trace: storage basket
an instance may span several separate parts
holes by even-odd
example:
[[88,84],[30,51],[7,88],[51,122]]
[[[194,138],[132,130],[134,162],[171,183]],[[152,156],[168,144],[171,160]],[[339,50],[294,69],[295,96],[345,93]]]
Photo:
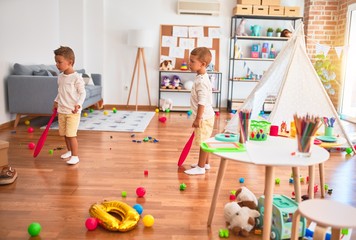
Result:
[[267,136],[269,135],[271,123],[266,121],[251,120],[250,127],[249,138],[250,140],[259,141],[263,141],[267,140]]

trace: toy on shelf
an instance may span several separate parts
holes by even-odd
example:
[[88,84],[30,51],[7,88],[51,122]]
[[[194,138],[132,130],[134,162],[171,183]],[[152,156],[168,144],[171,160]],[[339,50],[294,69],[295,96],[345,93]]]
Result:
[[171,83],[171,81],[169,77],[167,76],[162,76],[161,87],[163,89],[168,89],[172,88]]
[[173,103],[172,99],[168,98],[169,99],[160,99],[160,104],[162,111],[171,110],[173,109]]
[[172,61],[170,60],[164,60],[160,65],[160,70],[165,70],[163,71],[168,70],[173,70],[173,68]]
[[262,46],[262,56],[260,57],[264,58],[268,58],[269,56],[269,43],[263,43]]
[[235,36],[245,36],[249,35],[245,32],[245,26],[246,20],[243,18],[242,18],[239,24],[236,28],[235,34],[237,35]]
[[177,89],[180,90],[182,85],[180,77],[178,75],[174,75],[172,80],[171,83],[173,89]]
[[254,25],[250,27],[250,28],[252,32],[252,36],[260,36],[261,26],[257,25]]
[[183,61],[180,68],[182,70],[188,70],[188,67],[186,62],[184,61]]
[[253,44],[251,50],[251,58],[259,58],[259,45],[257,44]]

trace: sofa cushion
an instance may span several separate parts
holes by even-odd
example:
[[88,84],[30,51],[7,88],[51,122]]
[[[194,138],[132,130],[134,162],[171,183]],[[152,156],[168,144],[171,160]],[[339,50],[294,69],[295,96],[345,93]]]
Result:
[[91,98],[96,96],[100,96],[102,91],[102,87],[100,86],[90,85],[88,85],[85,87],[86,91],[86,99]]
[[33,75],[36,76],[54,76],[47,70],[42,69],[38,71],[33,71]]
[[33,72],[36,71],[40,71],[41,69],[41,65],[24,65],[16,63],[14,64],[13,75],[33,75]]

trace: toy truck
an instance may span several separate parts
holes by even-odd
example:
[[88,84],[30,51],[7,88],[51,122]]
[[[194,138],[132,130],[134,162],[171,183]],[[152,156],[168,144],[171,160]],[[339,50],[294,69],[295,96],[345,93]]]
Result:
[[[298,207],[298,203],[291,199],[283,195],[277,195],[277,194],[273,196],[272,221],[270,238],[276,240],[287,239],[291,239],[292,219],[293,215],[295,211],[296,211]],[[258,209],[261,215],[257,220],[257,228],[263,228],[264,208],[264,196],[261,196],[258,200]],[[304,237],[306,229],[306,219],[301,216],[299,232],[299,237]]]

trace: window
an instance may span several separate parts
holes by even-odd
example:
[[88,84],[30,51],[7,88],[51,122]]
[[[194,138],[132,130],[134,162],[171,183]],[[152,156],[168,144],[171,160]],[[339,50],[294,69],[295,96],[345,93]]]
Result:
[[340,112],[343,119],[351,121],[356,123],[356,66],[355,68],[356,60],[356,4],[351,4],[348,8],[346,24],[345,42],[346,50],[344,50],[344,60],[345,66],[344,79],[342,99]]

